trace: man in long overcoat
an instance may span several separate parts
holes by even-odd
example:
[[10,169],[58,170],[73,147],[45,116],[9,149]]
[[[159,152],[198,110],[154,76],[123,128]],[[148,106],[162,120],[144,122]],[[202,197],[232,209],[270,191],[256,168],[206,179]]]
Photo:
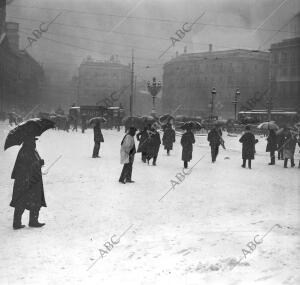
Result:
[[243,143],[242,144],[242,156],[243,162],[242,167],[245,168],[246,164],[247,159],[248,161],[248,168],[251,169],[251,160],[255,159],[254,158],[255,150],[255,145],[258,141],[253,134],[250,129],[250,126],[246,126],[245,130],[246,130],[242,137],[240,138],[239,142]]
[[95,123],[93,128],[94,134],[94,146],[93,153],[92,157],[94,158],[98,158],[99,157],[99,153],[100,147],[101,142],[104,142],[104,139],[101,131],[101,127],[100,122],[96,122],[98,123]]
[[142,153],[142,157],[141,157],[143,162],[146,163],[147,157],[147,152],[148,144],[147,146],[149,139],[148,129],[147,127],[143,127],[145,128],[136,135],[137,139],[139,142],[139,144],[137,152],[141,152]]
[[136,128],[132,127],[130,127],[128,132],[124,137],[121,143],[121,148],[120,152],[121,160],[121,164],[124,164],[119,180],[119,182],[124,184],[128,182],[129,183],[133,183],[132,176],[132,168],[134,160],[134,156],[136,152],[134,137],[136,132]]
[[211,153],[212,163],[214,163],[215,162],[219,152],[219,146],[221,145],[222,135],[222,131],[215,126],[208,134],[207,140],[209,141],[211,149]]
[[158,131],[154,128],[153,127],[148,131],[149,135],[149,139],[147,145],[147,160],[149,165],[150,160],[153,159],[152,165],[156,167],[156,163],[159,150],[161,142],[160,135]]
[[185,133],[183,134],[181,138],[182,152],[182,161],[184,161],[184,168],[187,168],[188,166],[188,162],[192,159],[193,145],[195,142],[195,138],[193,133],[191,129],[187,129]]
[[44,162],[40,157],[36,149],[36,144],[35,142],[36,138],[32,137],[28,137],[24,142],[18,154],[11,177],[14,181],[12,200],[11,201],[10,206],[15,208],[14,212],[13,229],[20,229],[26,227],[21,223],[22,215],[26,209],[30,211],[29,226],[32,227],[41,227],[45,225],[44,223],[38,223],[39,212],[41,207],[46,207],[42,177],[41,168],[44,164]]
[[162,140],[164,147],[167,151],[167,155],[169,155],[171,150],[173,149],[173,144],[175,141],[175,132],[170,123],[168,123],[165,127]]
[[277,149],[277,137],[275,132],[272,128],[269,132],[269,135],[267,139],[267,143],[266,152],[270,152],[270,153],[271,163],[270,161],[269,165],[275,165],[275,152]]
[[287,130],[285,136],[285,141],[283,145],[283,152],[284,164],[284,168],[287,168],[287,164],[289,159],[291,160],[291,167],[293,167],[295,166],[294,159],[294,155],[297,141],[296,136],[294,136],[290,130]]

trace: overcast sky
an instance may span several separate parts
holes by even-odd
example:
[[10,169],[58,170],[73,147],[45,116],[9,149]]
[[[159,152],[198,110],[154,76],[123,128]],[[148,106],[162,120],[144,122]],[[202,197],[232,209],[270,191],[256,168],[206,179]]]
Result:
[[[89,55],[98,60],[109,59],[111,54],[119,55],[121,62],[126,64],[130,62],[132,47],[134,49],[137,73],[140,79],[149,79],[154,75],[161,76],[163,63],[175,55],[176,51],[182,53],[185,45],[190,52],[208,51],[208,44],[212,42],[214,50],[221,50],[238,48],[257,49],[267,50],[271,42],[294,36],[285,32],[276,32],[293,16],[299,13],[300,1],[296,0],[106,0],[14,0],[7,9],[7,21],[20,22],[20,48],[24,48],[28,43],[27,38],[33,30],[38,28],[40,23],[50,21],[61,12],[62,13],[49,28],[48,32],[27,50],[47,68],[51,68],[57,74],[65,73],[69,76],[76,73],[77,68],[81,61]],[[171,45],[170,37],[175,36],[175,32],[186,22],[191,23],[204,13],[206,13],[185,37],[167,52],[163,57],[159,58],[160,54]]]

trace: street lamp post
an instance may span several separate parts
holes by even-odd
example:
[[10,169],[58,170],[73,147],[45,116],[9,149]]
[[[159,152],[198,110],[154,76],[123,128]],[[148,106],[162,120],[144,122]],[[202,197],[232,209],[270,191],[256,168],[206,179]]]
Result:
[[211,93],[211,104],[210,117],[211,121],[213,119],[214,111],[214,97],[216,94],[216,90],[213,86]]
[[237,109],[238,99],[240,95],[240,93],[239,89],[236,89],[234,101],[232,102],[234,105],[234,116],[236,122],[237,116]]
[[160,82],[156,82],[156,78],[154,76],[152,83],[149,80],[147,83],[147,88],[152,97],[152,104],[153,104],[151,113],[152,115],[156,115],[156,111],[155,102],[156,97],[160,90],[161,90],[162,86]]

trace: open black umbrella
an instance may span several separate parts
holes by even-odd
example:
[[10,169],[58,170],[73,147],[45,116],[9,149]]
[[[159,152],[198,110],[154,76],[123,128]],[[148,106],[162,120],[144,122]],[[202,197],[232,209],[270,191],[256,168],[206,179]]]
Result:
[[130,117],[124,117],[122,121],[126,128],[133,127],[138,128],[136,129],[141,129],[142,127],[142,119],[139,117],[131,116],[133,117],[128,116]]
[[104,117],[93,117],[95,118],[91,118],[89,121],[90,125],[91,124],[103,123],[107,121]]
[[181,127],[181,129],[190,129],[199,130],[203,127],[202,126],[199,122],[192,121],[191,121],[184,123]]
[[172,115],[168,114],[166,114],[162,115],[159,119],[159,121],[161,124],[165,124],[170,122],[170,121],[175,119]]
[[55,124],[54,122],[48,119],[40,118],[34,118],[23,122],[10,131],[6,139],[4,147],[4,150],[8,149],[9,147],[17,145],[21,145],[27,137],[33,137],[40,136],[42,133],[51,128],[54,128]]

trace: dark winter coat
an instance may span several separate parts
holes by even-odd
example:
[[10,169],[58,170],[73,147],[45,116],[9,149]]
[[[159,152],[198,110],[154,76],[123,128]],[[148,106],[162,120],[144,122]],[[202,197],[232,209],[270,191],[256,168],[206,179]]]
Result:
[[241,142],[243,144],[242,149],[242,158],[245,159],[250,159],[250,160],[254,159],[255,149],[255,145],[258,141],[255,137],[251,132],[245,132],[238,142]]
[[138,141],[139,141],[139,144],[137,152],[147,152],[147,149],[149,140],[149,136],[147,130],[143,129],[145,130],[140,131],[136,136]]
[[104,139],[102,134],[101,129],[99,125],[95,125],[93,129],[94,131],[94,142],[98,143],[103,142],[104,142]]
[[10,206],[15,207],[23,207],[29,210],[38,209],[42,206],[46,207],[42,177],[41,168],[43,161],[37,152],[34,148],[28,147],[23,145],[18,154],[11,177],[11,178],[15,180],[13,188],[13,192],[12,199]]
[[277,149],[280,149],[281,148],[285,141],[285,137],[283,133],[281,133],[276,136],[277,144]]
[[193,145],[195,143],[195,139],[194,135],[191,131],[187,131],[187,132],[183,134],[181,139],[182,151],[182,160],[185,161],[189,161],[192,159]]
[[267,139],[268,144],[267,142],[266,152],[273,152],[277,150],[277,137],[275,131],[271,130],[269,135]]
[[221,138],[222,134],[221,130],[212,129],[208,134],[207,140],[209,141],[211,147],[216,147],[220,146],[221,142]]
[[158,154],[161,142],[160,135],[157,131],[155,131],[151,130],[150,135],[149,141],[147,145],[147,155],[150,157],[156,157]]
[[175,131],[170,127],[168,128],[166,128],[163,135],[162,141],[165,149],[170,150],[174,149],[173,148],[173,144],[175,141]]
[[289,133],[285,138],[285,141],[283,147],[283,158],[286,159],[293,159],[294,157],[295,150],[297,142],[297,139]]

